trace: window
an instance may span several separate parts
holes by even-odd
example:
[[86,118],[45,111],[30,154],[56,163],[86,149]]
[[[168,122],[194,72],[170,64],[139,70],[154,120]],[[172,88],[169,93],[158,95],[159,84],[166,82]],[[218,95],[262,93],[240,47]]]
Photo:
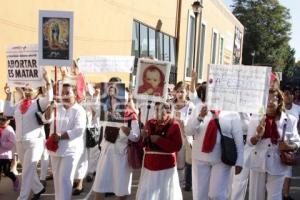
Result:
[[176,65],[176,39],[171,37],[170,38],[170,60],[172,65]]
[[139,24],[135,22],[133,23],[132,38],[132,53],[130,53],[136,57],[139,57]]
[[191,11],[190,13],[189,11],[188,25],[187,40],[186,54],[185,71],[185,77],[189,77],[190,79],[193,66],[194,50],[194,41],[195,23],[195,18]]
[[206,26],[205,24],[201,24],[200,37],[199,43],[200,42],[198,54],[199,58],[198,67],[197,75],[198,73],[198,79],[202,79],[203,68],[204,64],[204,60],[205,46],[206,30]]
[[154,29],[150,28],[149,29],[149,56],[156,57],[156,45],[155,47],[156,43],[155,36],[156,34]]
[[157,59],[162,60],[163,60],[163,34],[161,32],[157,32],[156,34],[157,36],[156,40],[157,48]]
[[140,22],[133,20],[132,41],[132,55],[136,57],[135,62],[134,70],[133,74],[136,74],[137,61],[139,57],[143,57],[152,56],[158,59],[158,60],[171,61],[171,69],[169,82],[175,84],[177,79],[176,52],[176,42],[177,42],[175,38],[169,35],[162,32],[156,31],[155,29],[148,26]]
[[140,25],[140,57],[147,57],[148,55],[148,28],[145,26],[141,24]]
[[211,62],[212,64],[216,64],[217,62],[217,42],[218,36],[217,32],[213,31],[212,39],[212,43],[211,56]]
[[223,59],[224,61],[223,57],[224,59],[224,37],[221,36],[220,38],[219,49],[219,64],[223,64]]
[[170,37],[168,35],[164,35],[164,55],[163,60],[166,61],[170,61]]

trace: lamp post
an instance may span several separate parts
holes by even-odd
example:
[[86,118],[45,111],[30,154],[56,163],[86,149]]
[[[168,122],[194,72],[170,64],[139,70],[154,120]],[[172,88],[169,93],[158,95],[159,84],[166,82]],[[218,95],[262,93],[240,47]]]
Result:
[[252,65],[254,65],[255,54],[255,50],[251,53],[252,59]]
[[193,69],[195,69],[195,68],[196,62],[195,64],[196,58],[196,40],[197,36],[196,38],[197,32],[197,19],[199,14],[200,14],[203,7],[200,1],[198,0],[197,0],[193,2],[192,7],[195,17],[195,21],[194,34],[194,45],[193,60]]

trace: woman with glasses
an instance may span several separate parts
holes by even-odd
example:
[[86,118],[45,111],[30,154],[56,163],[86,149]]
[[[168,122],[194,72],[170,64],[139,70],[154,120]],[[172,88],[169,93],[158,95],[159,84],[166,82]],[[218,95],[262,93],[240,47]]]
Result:
[[[297,119],[291,115],[287,115],[284,111],[284,105],[282,93],[279,89],[270,89],[266,112],[266,114],[260,119],[252,119],[249,124],[247,141],[249,145],[254,147],[251,152],[249,158],[246,162],[246,164],[250,169],[249,200],[265,200],[265,191],[267,191],[267,200],[282,200],[282,191],[284,180],[290,171],[290,167],[282,163],[280,157],[280,151],[289,151],[296,150],[300,144],[300,139],[297,130]],[[282,141],[283,129],[286,129],[284,141]]]

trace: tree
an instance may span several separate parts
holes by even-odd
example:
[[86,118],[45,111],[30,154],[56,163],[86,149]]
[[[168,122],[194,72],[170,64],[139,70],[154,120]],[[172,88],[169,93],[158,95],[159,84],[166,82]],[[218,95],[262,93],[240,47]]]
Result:
[[295,67],[300,67],[300,60],[299,60],[295,63]]
[[255,52],[255,63],[280,67],[285,66],[290,59],[290,47],[288,43],[290,39],[291,24],[289,23],[290,17],[289,10],[283,6],[279,4],[278,0],[234,0],[233,9],[233,13],[237,18],[245,27],[243,49],[243,64],[249,65],[252,64],[252,53]]

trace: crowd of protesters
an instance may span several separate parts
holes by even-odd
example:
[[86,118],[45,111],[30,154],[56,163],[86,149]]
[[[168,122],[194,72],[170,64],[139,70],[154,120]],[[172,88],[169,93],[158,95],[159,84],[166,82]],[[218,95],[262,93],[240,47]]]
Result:
[[[282,163],[280,157],[281,151],[296,151],[300,145],[299,129],[300,103],[300,90],[287,86],[280,88],[277,78],[271,78],[266,114],[260,115],[230,111],[209,110],[205,102],[206,82],[195,84],[197,75],[193,70],[190,85],[184,82],[179,82],[173,87],[169,86],[169,93],[167,102],[144,102],[133,97],[131,88],[127,88],[125,111],[125,125],[118,127],[100,124],[100,89],[96,84],[86,83],[75,62],[70,71],[61,70],[61,80],[55,83],[49,77],[45,70],[44,75],[45,86],[37,90],[28,87],[18,88],[13,91],[6,85],[4,89],[6,96],[0,116],[0,172],[11,179],[14,191],[19,191],[18,200],[38,199],[48,190],[46,182],[48,177],[53,177],[56,200],[71,200],[73,195],[80,195],[84,189],[84,179],[93,183],[94,200],[104,199],[109,195],[114,195],[119,199],[156,200],[183,200],[182,190],[191,191],[195,200],[241,200],[247,198],[251,200],[292,200],[289,194],[290,182],[292,175],[292,167]],[[133,169],[140,168],[130,164],[128,151],[132,144],[142,151],[140,176],[138,188],[135,198],[131,194]],[[221,135],[234,139],[237,152],[236,162],[231,166],[222,161]],[[87,145],[87,131],[98,133],[97,142],[92,147]],[[16,170],[18,159],[22,167],[22,174],[19,178]],[[110,83],[122,83],[121,78],[111,77]],[[41,171],[36,170],[40,160]]]

